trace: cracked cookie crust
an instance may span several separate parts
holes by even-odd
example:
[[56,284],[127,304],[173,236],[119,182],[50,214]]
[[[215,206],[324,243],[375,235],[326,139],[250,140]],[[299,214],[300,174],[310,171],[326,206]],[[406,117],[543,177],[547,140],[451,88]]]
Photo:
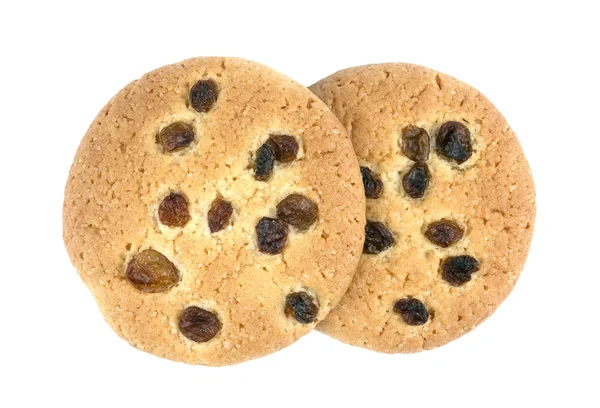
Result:
[[360,170],[345,130],[328,108],[303,86],[262,65],[238,58],[195,58],[158,69],[127,85],[101,110],[81,142],[67,181],[63,214],[63,236],[71,260],[93,295],[110,326],[133,346],[162,357],[193,364],[226,365],[265,355],[287,346],[312,329],[336,305],[348,287],[359,260],[364,237],[365,203]]
[[348,291],[340,303],[317,328],[333,337],[350,344],[388,353],[413,352],[438,347],[466,333],[490,316],[511,291],[524,265],[532,236],[535,214],[535,192],[530,170],[514,132],[493,105],[475,89],[447,75],[416,65],[393,63],[351,68],[335,73],[309,88],[333,110],[349,133],[359,160],[367,194],[367,236],[359,268]]

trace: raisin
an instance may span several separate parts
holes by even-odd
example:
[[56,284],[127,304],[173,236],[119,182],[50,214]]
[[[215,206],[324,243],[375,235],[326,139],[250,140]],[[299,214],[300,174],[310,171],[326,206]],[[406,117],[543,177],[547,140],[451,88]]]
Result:
[[179,272],[175,265],[166,257],[162,254],[152,249],[147,249],[140,252],[130,261],[126,270],[126,276],[129,282],[137,289],[143,292],[152,293],[164,292],[176,285],[179,280]]
[[318,212],[318,207],[313,201],[302,195],[298,194],[290,194],[276,206],[277,212],[277,218],[301,231],[306,230],[317,220]]
[[288,228],[284,222],[278,219],[266,217],[262,217],[256,225],[256,231],[259,249],[261,252],[274,255],[282,252],[287,242]]
[[450,121],[445,123],[438,129],[436,137],[436,151],[442,156],[455,161],[459,164],[463,163],[471,157],[472,153],[471,134],[468,128],[462,123],[454,121]]
[[200,113],[208,112],[212,108],[216,101],[218,96],[218,87],[214,80],[209,79],[207,80],[200,80],[191,88],[189,96],[191,105],[193,109]]
[[402,184],[405,191],[411,198],[422,198],[424,195],[429,183],[430,173],[427,165],[423,163],[415,163],[412,167],[403,177]]
[[185,197],[176,193],[171,193],[163,199],[158,208],[158,217],[161,223],[170,227],[184,227],[190,218],[188,207],[188,203]]
[[429,224],[424,234],[431,242],[441,247],[445,248],[450,246],[462,239],[464,231],[458,224],[453,221],[447,220],[441,220],[430,224]]
[[412,298],[405,298],[397,301],[394,305],[394,310],[399,313],[404,322],[409,325],[414,326],[422,325],[426,323],[429,318],[429,314],[423,303],[420,300]]
[[380,197],[383,192],[383,183],[376,173],[375,173],[367,167],[361,166],[360,168],[366,197],[376,199]]
[[225,227],[229,220],[233,212],[233,208],[230,202],[227,201],[220,198],[216,198],[213,202],[209,211],[207,215],[209,228],[211,233],[217,232],[221,230]]
[[275,161],[275,154],[274,149],[271,143],[267,142],[258,149],[256,156],[255,165],[255,172],[254,176],[256,180],[263,181],[267,181],[271,176]]
[[195,306],[191,306],[186,308],[180,316],[178,325],[181,332],[184,336],[193,341],[201,343],[206,342],[213,338],[218,333],[221,328],[221,322],[216,314],[207,310]]
[[479,270],[480,266],[479,262],[473,257],[466,255],[458,256],[446,258],[441,264],[442,274],[442,278],[453,286],[459,286],[471,280],[471,275]]
[[275,156],[276,160],[280,162],[290,162],[296,159],[298,153],[299,147],[298,143],[294,137],[287,135],[271,135],[268,142],[273,149]]
[[428,160],[430,151],[430,138],[426,130],[412,125],[402,128],[402,151],[410,160],[421,163]]
[[309,294],[305,292],[294,292],[286,296],[285,312],[287,316],[293,316],[300,323],[305,324],[309,324],[315,321],[319,311],[319,307],[315,299]]
[[175,122],[165,127],[159,132],[158,141],[161,145],[164,153],[171,153],[183,149],[192,143],[195,137],[194,129],[191,125],[183,122]]
[[365,228],[365,239],[363,249],[363,253],[368,254],[377,254],[391,247],[395,242],[395,240],[390,232],[383,223],[374,221],[367,221]]

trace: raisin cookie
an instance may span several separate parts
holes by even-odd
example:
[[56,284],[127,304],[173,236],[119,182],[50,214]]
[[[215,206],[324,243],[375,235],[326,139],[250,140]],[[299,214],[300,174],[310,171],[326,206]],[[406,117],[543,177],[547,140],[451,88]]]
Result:
[[524,265],[532,235],[535,213],[535,192],[530,170],[517,139],[503,117],[487,99],[473,88],[449,76],[420,66],[405,64],[380,64],[343,70],[313,85],[310,89],[331,108],[349,132],[360,163],[367,202],[366,238],[359,267],[347,294],[317,329],[347,343],[383,352],[413,352],[440,346],[466,333],[491,315],[512,289]]
[[223,365],[236,363],[280,350],[311,330],[344,295],[359,261],[364,238],[364,198],[359,167],[347,134],[333,113],[305,87],[262,65],[237,58],[195,58],[158,69],[127,85],[101,111],[85,135],[74,160],[66,188],[63,214],[65,243],[73,264],[94,296],[107,321],[118,334],[139,349],[170,359],[193,364]]

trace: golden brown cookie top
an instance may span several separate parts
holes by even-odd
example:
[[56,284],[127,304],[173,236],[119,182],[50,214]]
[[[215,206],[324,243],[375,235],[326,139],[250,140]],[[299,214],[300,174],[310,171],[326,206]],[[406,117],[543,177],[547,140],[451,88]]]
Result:
[[493,105],[475,89],[447,75],[416,65],[393,63],[350,68],[333,74],[309,88],[335,112],[349,133],[360,163],[367,197],[367,235],[360,264],[349,290],[340,303],[318,327],[322,331],[345,342],[383,352],[411,352],[438,347],[466,333],[489,316],[511,291],[524,265],[532,235],[535,215],[535,191],[529,167],[513,131]]
[[279,350],[308,332],[339,300],[349,285],[360,256],[364,233],[364,200],[359,168],[345,131],[331,112],[303,86],[262,65],[238,58],[195,58],[158,69],[127,85],[103,108],[86,133],[75,158],[66,188],[64,207],[64,238],[71,260],[98,303],[107,321],[119,335],[140,349],[172,360],[212,365],[232,364]]

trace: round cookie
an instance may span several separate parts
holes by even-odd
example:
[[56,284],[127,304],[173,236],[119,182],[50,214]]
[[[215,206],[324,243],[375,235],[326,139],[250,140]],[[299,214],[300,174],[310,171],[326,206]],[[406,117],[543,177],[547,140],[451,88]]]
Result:
[[194,364],[223,365],[236,363],[280,350],[311,330],[344,295],[359,261],[364,237],[364,197],[358,163],[347,134],[331,111],[305,87],[262,65],[237,58],[195,58],[158,69],[127,85],[99,113],[83,139],[73,163],[66,188],[63,214],[65,243],[74,266],[95,297],[106,320],[120,336],[139,349],[170,359]]
[[532,236],[535,214],[535,192],[530,170],[517,139],[503,117],[487,99],[473,88],[447,75],[416,65],[391,63],[346,69],[316,83],[309,88],[332,109],[349,132],[360,163],[367,200],[366,239],[359,268],[347,293],[339,304],[317,328],[321,331],[347,343],[387,353],[412,352],[438,347],[468,332],[492,314],[512,289],[524,265]]

